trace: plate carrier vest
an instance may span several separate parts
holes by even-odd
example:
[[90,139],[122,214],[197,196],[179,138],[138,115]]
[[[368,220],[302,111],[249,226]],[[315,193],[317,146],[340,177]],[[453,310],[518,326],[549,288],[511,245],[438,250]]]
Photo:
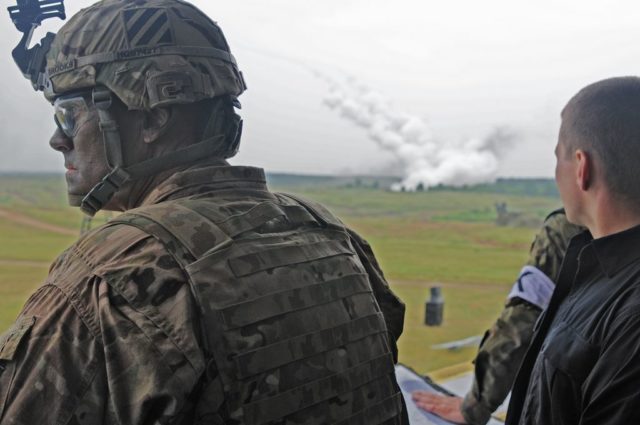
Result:
[[214,377],[221,380],[226,397],[216,423],[257,425],[266,424],[315,424],[368,425],[401,423],[403,403],[395,378],[392,345],[383,314],[376,299],[369,274],[359,257],[363,252],[343,224],[322,206],[293,196],[260,191],[250,198],[227,195],[206,198],[194,196],[130,210],[109,223],[135,226],[161,241],[187,276],[200,314],[202,344],[208,364],[198,400],[206,400]]

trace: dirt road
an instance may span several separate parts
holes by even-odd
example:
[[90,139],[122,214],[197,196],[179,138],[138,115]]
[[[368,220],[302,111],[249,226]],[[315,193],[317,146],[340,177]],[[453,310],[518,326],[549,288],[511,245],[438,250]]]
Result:
[[36,268],[49,267],[51,262],[36,261],[20,260],[6,260],[0,259],[0,266],[15,266],[32,268]]
[[77,236],[79,231],[55,225],[38,220],[19,213],[19,212],[8,210],[0,208],[0,219],[7,220],[16,223],[51,232],[64,235]]

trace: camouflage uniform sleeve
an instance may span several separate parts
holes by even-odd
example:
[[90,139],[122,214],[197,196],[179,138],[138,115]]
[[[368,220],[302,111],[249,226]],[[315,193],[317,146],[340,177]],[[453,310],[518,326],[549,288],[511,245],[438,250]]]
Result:
[[[70,303],[66,295],[53,285],[44,285],[32,296],[15,323],[3,336],[0,346],[0,423],[5,424],[25,425],[30,424],[69,423],[74,413],[80,410],[80,399],[84,397],[88,387],[97,379],[100,372],[100,344],[90,328]],[[103,411],[105,404],[93,406]]]
[[194,310],[188,288],[179,269],[158,242],[144,234],[121,227],[110,233],[106,239],[119,240],[117,249],[108,244],[102,245],[121,252],[110,252],[110,261],[94,262],[97,257],[93,251],[102,247],[74,246],[54,265],[46,282],[28,301],[14,326],[0,341],[0,404],[2,424],[20,425],[53,423],[60,424],[92,424],[179,423],[194,410],[190,397],[204,369],[202,356],[194,329]]
[[532,243],[529,258],[527,264],[536,267],[551,279],[555,280],[559,272],[564,254],[571,238],[586,229],[568,222],[565,214],[563,210],[558,210],[548,216],[542,228]]
[[385,278],[383,273],[368,242],[361,237],[355,232],[349,229],[349,233],[359,257],[367,272],[377,301],[384,315],[391,342],[395,362],[398,358],[397,341],[402,334],[404,322],[405,306],[403,302],[394,294]]
[[563,211],[558,209],[548,217],[532,243],[528,260],[512,290],[505,307],[495,324],[486,333],[475,360],[474,380],[470,392],[465,396],[462,407],[462,413],[469,424],[486,424],[492,413],[502,404],[509,392],[532,337],[534,325],[552,292],[556,276],[560,268],[569,240],[583,229],[568,222]]
[[501,313],[495,324],[486,333],[475,360],[474,377],[471,391],[465,396],[462,407],[462,413],[467,423],[474,425],[485,425],[489,420],[491,415],[503,402],[510,390],[521,362],[525,354],[532,337],[534,325],[542,310],[525,301],[510,301]]

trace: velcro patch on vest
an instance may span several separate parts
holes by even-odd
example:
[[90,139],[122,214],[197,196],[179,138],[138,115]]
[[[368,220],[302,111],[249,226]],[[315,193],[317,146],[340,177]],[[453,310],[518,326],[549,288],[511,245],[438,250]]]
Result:
[[227,329],[232,329],[252,324],[282,314],[296,311],[324,304],[358,294],[373,292],[365,274],[353,274],[335,279],[264,295],[258,298],[229,306],[221,310],[221,314]]
[[305,245],[292,245],[271,249],[234,258],[228,260],[230,268],[236,277],[242,277],[278,267],[298,264],[338,255],[355,255],[347,241],[331,240]]
[[239,373],[239,377],[243,379],[263,372],[337,348],[354,341],[373,335],[387,332],[383,314],[379,313],[351,321],[332,328],[317,331],[282,341],[241,354],[234,358]]
[[156,8],[137,8],[133,9],[127,9],[122,12],[128,42],[130,47],[153,46],[170,44],[174,44],[174,38],[172,34],[171,27],[167,13],[164,9]]

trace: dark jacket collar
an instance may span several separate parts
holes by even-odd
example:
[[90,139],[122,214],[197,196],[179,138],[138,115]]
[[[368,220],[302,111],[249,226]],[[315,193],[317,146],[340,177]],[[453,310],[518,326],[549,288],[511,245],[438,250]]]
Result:
[[628,265],[636,260],[640,259],[640,225],[617,233],[600,238],[591,240],[592,245],[599,263],[607,277],[611,277]]

